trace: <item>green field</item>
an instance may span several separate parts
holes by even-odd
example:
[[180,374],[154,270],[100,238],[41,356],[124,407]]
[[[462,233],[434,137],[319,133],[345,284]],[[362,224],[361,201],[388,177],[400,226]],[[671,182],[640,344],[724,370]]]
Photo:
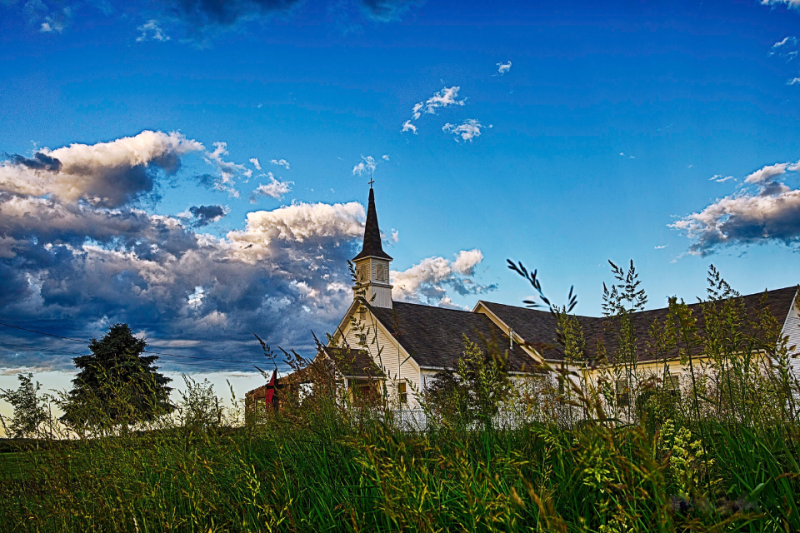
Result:
[[611,428],[590,422],[572,430],[534,423],[515,430],[437,428],[422,434],[394,430],[390,420],[376,418],[355,423],[333,409],[308,410],[303,417],[279,416],[250,429],[199,432],[181,429],[81,441],[45,450],[1,454],[0,459],[0,531],[509,531],[799,531],[800,439],[795,426],[753,428],[708,423],[695,427],[648,433],[644,427]]

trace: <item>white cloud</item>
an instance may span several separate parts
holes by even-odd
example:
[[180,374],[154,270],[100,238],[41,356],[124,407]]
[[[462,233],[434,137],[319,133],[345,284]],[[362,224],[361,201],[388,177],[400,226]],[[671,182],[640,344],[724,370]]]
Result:
[[700,212],[691,214],[668,226],[686,233],[694,242],[687,253],[704,256],[712,253],[721,246],[755,244],[776,241],[790,243],[800,241],[800,190],[790,188],[776,179],[787,171],[800,171],[800,162],[794,164],[782,163],[766,166],[747,176],[744,183],[755,185],[756,191],[743,190],[738,194],[717,200]]
[[795,85],[799,83],[800,83],[800,77],[795,77],[788,81],[787,80],[787,85]]
[[284,195],[291,191],[291,186],[295,183],[291,181],[282,182],[276,179],[270,171],[267,175],[270,179],[270,183],[259,185],[253,192],[251,199],[251,203],[256,203],[256,198],[259,196],[268,196],[277,199],[281,199],[283,195]]
[[442,131],[454,134],[456,136],[455,140],[459,142],[459,137],[465,141],[472,141],[472,139],[481,135],[481,130],[484,126],[480,124],[477,120],[469,119],[457,126],[453,124],[447,123],[442,127]]
[[777,163],[779,164],[769,165],[764,167],[752,173],[745,178],[745,183],[754,184],[758,184],[763,183],[777,176],[785,173],[788,165],[788,163]]
[[761,0],[761,5],[768,5],[785,4],[790,7],[796,8],[800,7],[800,0]]
[[290,163],[285,159],[273,159],[269,162],[274,165],[282,166],[288,170],[290,169]]
[[228,155],[227,147],[227,143],[223,142],[213,142],[215,149],[213,152],[205,152],[205,158],[206,162],[216,167],[220,177],[214,184],[214,188],[221,191],[227,192],[234,197],[239,197],[239,192],[235,187],[235,178],[240,174],[247,178],[252,177],[252,170],[248,169],[243,165],[223,160],[223,157]]
[[402,130],[403,133],[409,131],[416,135],[417,133],[417,127],[413,124],[412,124],[410,120],[407,120],[407,121],[403,123]]
[[388,155],[383,155],[382,158],[385,161],[389,161],[390,159]]
[[656,251],[657,250],[664,249],[669,245],[657,245],[659,246],[655,246]]
[[398,243],[399,241],[399,233],[397,230],[393,229],[392,228],[391,235],[391,241],[394,243]]
[[365,173],[369,173],[374,172],[377,166],[377,162],[375,160],[372,156],[362,156],[362,161],[355,165],[352,171],[353,175],[361,175]]
[[0,163],[0,189],[22,194],[37,196],[51,194],[66,202],[75,202],[82,199],[96,205],[115,207],[126,204],[140,194],[150,192],[153,186],[153,170],[160,169],[169,174],[175,173],[180,166],[180,157],[188,153],[205,150],[203,145],[176,132],[169,133],[144,131],[137,135],[92,145],[76,144],[52,150],[44,147],[30,158],[15,156]]
[[453,263],[453,268],[459,273],[463,275],[473,275],[475,266],[481,262],[484,257],[482,253],[479,249],[475,249],[467,251],[460,251],[457,255],[456,259]]
[[197,286],[192,294],[188,295],[188,306],[196,309],[202,305],[202,301],[205,296],[204,291],[202,286]]
[[232,231],[227,234],[227,240],[231,246],[231,251],[234,256],[246,262],[258,261],[272,254],[274,242],[284,242],[301,243],[322,238],[329,239],[354,239],[363,236],[363,221],[365,214],[363,206],[355,201],[347,204],[313,204],[299,203],[269,211],[259,211],[248,213],[245,229]]
[[258,171],[262,170],[262,168],[258,159],[256,158],[252,158],[249,160]]
[[[72,9],[68,6],[58,9],[57,9],[44,16],[44,22],[41,23],[39,31],[43,33],[52,33],[50,32],[62,33],[71,22],[72,14]],[[45,10],[47,9],[42,2],[34,0],[26,3],[26,8],[32,4],[38,4]],[[36,15],[32,15],[31,20],[38,18]]]
[[512,64],[511,60],[506,63],[497,63],[498,69],[498,74],[503,75],[510,70]]
[[[458,101],[459,86],[444,87],[442,90],[436,93],[426,101],[424,107],[427,114],[435,114],[435,110],[439,108],[443,108],[455,105],[458,106],[463,106],[467,98]],[[415,115],[419,110],[415,105]]]
[[398,301],[423,302],[447,307],[453,305],[448,292],[449,288],[461,295],[480,294],[496,289],[495,285],[481,285],[469,277],[473,274],[475,266],[482,261],[483,256],[479,249],[458,252],[455,261],[449,261],[441,257],[430,257],[404,271],[391,271],[391,278],[393,289],[393,299]]
[[142,33],[136,39],[137,43],[148,40],[167,41],[171,38],[164,33],[157,20],[151,19],[144,24],[136,28]]
[[452,106],[463,106],[467,98],[460,100],[458,98],[459,86],[453,86],[451,87],[445,87],[423,102],[419,102],[414,105],[412,109],[412,119],[405,122],[402,128],[402,132],[410,131],[416,135],[417,129],[415,125],[411,123],[411,120],[419,120],[423,111],[428,114],[435,114],[437,109]]
[[723,183],[730,180],[734,180],[736,179],[732,176],[724,176],[717,174],[708,179],[711,181],[714,181],[718,183]]
[[774,51],[780,48],[787,46],[792,46],[798,44],[797,38],[793,36],[788,36],[781,40],[775,43],[770,49]]

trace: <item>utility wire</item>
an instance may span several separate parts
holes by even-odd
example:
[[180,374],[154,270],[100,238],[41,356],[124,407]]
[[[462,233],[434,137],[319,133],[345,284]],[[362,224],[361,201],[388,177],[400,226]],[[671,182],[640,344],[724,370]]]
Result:
[[76,339],[52,334],[38,331],[24,328],[0,322],[0,326],[3,326],[20,330],[24,331],[57,338],[78,342],[85,344],[85,340]]
[[[250,364],[262,363],[265,361],[251,361],[228,359],[209,358],[183,355],[173,354],[144,350],[144,353],[146,353],[168,357],[183,358],[204,361],[211,361]],[[85,340],[76,339],[38,331],[0,322],[0,326],[3,326],[28,332],[52,337],[80,343],[86,344]],[[36,348],[35,351],[54,351],[50,350]],[[86,354],[79,354],[71,351],[69,354],[78,355],[88,355]],[[62,352],[56,352],[64,355],[68,355]],[[183,363],[187,365],[192,363]]]

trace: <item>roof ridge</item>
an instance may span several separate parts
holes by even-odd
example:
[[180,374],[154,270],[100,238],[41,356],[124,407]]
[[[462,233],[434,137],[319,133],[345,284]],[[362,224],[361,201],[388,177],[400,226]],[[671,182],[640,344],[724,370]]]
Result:
[[471,310],[457,308],[453,308],[443,307],[426,304],[401,301],[396,301],[392,303],[395,305],[401,304],[402,305],[411,305],[415,306],[449,311],[453,311],[465,313],[474,314]]
[[[728,299],[756,297],[766,294],[771,294],[792,289],[796,291],[798,286],[792,285],[772,290],[766,290],[758,292],[736,296]],[[542,310],[496,302],[492,302],[484,300],[479,301],[485,304],[495,305],[512,308],[518,310],[529,311],[550,314],[549,311]],[[639,315],[667,310],[669,309],[669,305],[662,307],[632,312],[631,315]],[[579,318],[583,318],[600,320],[614,317],[610,316],[573,315]],[[695,306],[708,302],[704,301],[687,303],[688,306]]]

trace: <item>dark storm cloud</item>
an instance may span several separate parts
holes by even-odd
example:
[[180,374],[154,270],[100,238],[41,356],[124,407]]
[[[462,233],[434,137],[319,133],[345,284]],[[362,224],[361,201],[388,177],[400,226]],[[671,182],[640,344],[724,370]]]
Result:
[[[239,359],[257,356],[240,352],[255,332],[275,345],[312,349],[310,330],[330,331],[351,299],[346,262],[353,255],[362,230],[363,208],[357,204],[297,204],[270,211],[250,212],[246,227],[221,239],[198,235],[177,218],[150,214],[134,208],[106,209],[85,202],[63,203],[59,199],[0,192],[0,313],[20,324],[50,323],[48,332],[86,338],[102,334],[103,328],[116,322],[127,322],[152,339],[177,345],[170,351],[206,357]],[[221,205],[190,208],[195,218],[206,223],[226,212]],[[36,360],[58,368],[69,368],[72,358],[42,351]],[[243,368],[239,363],[213,362],[203,368]],[[0,367],[19,364],[17,360],[2,351]],[[176,360],[162,361],[167,367]]]
[[319,0],[142,0],[130,2],[99,0],[0,0],[0,8],[21,18],[34,30],[43,35],[57,35],[68,31],[74,21],[98,15],[128,20],[139,33],[134,41],[187,42],[202,47],[207,47],[216,36],[233,29],[240,30],[244,24],[255,21],[264,22],[276,17],[290,18],[303,4],[309,4],[309,13],[318,13],[321,7],[327,6],[337,24],[347,31],[362,27],[364,20],[381,23],[401,20],[411,9],[423,4],[425,0],[338,0],[334,2]]
[[21,155],[13,154],[7,156],[12,163],[16,165],[21,165],[34,170],[59,171],[61,167],[61,162],[57,159],[49,156],[41,152],[36,152],[32,158],[27,158]]
[[425,0],[361,0],[362,5],[369,18],[381,22],[388,22],[401,19],[411,8],[416,7],[424,3]]
[[225,216],[227,213],[224,207],[220,205],[211,205],[207,206],[194,206],[189,208],[189,211],[195,218],[194,226],[201,227],[216,222]]
[[195,27],[220,26],[230,26],[239,22],[270,15],[288,12],[303,0],[172,0],[165,3],[167,7],[167,13],[174,15],[188,22]]

